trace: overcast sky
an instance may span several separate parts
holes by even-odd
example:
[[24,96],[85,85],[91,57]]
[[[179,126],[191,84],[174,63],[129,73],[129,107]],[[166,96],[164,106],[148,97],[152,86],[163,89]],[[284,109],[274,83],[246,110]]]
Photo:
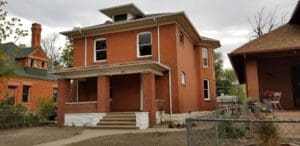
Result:
[[[225,65],[226,68],[231,67],[226,54],[249,40],[250,24],[249,26],[248,18],[250,18],[263,7],[267,10],[271,11],[277,8],[278,12],[278,15],[287,15],[288,20],[298,0],[146,0],[65,0],[7,0],[9,4],[5,7],[10,16],[15,16],[23,19],[24,27],[29,30],[32,22],[37,22],[43,25],[43,31],[42,36],[46,36],[51,33],[69,30],[76,26],[88,26],[102,23],[109,18],[99,12],[98,10],[103,8],[130,3],[134,3],[138,7],[146,14],[151,13],[185,11],[187,15],[200,34],[201,35],[217,39],[221,41],[222,47],[216,50],[224,53]],[[23,43],[30,46],[30,36],[27,37],[22,39],[17,43]],[[62,36],[57,46],[63,46],[64,40]]]

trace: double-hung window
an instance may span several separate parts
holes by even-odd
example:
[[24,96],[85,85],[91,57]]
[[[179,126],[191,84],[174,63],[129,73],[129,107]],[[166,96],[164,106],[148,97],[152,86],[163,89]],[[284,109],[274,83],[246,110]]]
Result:
[[22,100],[22,102],[29,102],[30,92],[30,86],[23,86]]
[[151,56],[152,54],[152,45],[151,32],[142,32],[137,35],[138,51],[138,57],[142,57]]
[[95,62],[104,61],[107,59],[107,48],[106,39],[100,38],[102,39],[96,39],[94,42],[94,60]]
[[209,80],[205,79],[204,81],[203,79],[203,85],[204,99],[206,100],[210,100],[210,86],[209,88],[210,84],[209,86]]
[[206,48],[202,48],[202,57],[203,67],[206,67],[207,69],[208,65],[208,49]]

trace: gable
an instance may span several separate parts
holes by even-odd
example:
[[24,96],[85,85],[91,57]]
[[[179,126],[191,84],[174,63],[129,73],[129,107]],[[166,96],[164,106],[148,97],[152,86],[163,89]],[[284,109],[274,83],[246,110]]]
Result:
[[29,54],[29,56],[41,58],[49,60],[48,59],[48,57],[47,56],[42,49],[38,48],[40,49],[35,49],[35,51],[33,51],[33,52]]

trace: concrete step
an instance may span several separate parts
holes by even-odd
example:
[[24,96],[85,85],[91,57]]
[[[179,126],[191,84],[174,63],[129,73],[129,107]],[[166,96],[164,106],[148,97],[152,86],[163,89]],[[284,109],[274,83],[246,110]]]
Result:
[[130,115],[107,115],[103,117],[106,118],[134,118],[135,120],[136,116]]
[[136,119],[134,118],[124,118],[120,117],[122,118],[116,117],[102,117],[104,118],[100,120],[103,121],[134,121],[135,123]]
[[135,115],[135,112],[108,112],[110,113],[106,113],[106,115]]
[[96,128],[105,129],[140,129],[138,127],[131,125],[99,125],[97,126],[96,127]]
[[135,127],[136,123],[135,121],[102,121],[102,120],[96,125],[134,125]]

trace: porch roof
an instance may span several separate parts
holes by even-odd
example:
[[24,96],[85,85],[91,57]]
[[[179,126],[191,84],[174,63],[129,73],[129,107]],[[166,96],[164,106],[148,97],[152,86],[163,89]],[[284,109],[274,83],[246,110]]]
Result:
[[53,73],[60,76],[60,78],[80,78],[91,77],[102,76],[121,75],[125,74],[144,73],[152,73],[157,75],[162,76],[164,71],[168,71],[169,67],[165,65],[159,63],[155,61],[150,61],[146,62],[135,62],[116,64],[95,65],[87,67],[82,67],[66,68],[52,71],[52,74]]

